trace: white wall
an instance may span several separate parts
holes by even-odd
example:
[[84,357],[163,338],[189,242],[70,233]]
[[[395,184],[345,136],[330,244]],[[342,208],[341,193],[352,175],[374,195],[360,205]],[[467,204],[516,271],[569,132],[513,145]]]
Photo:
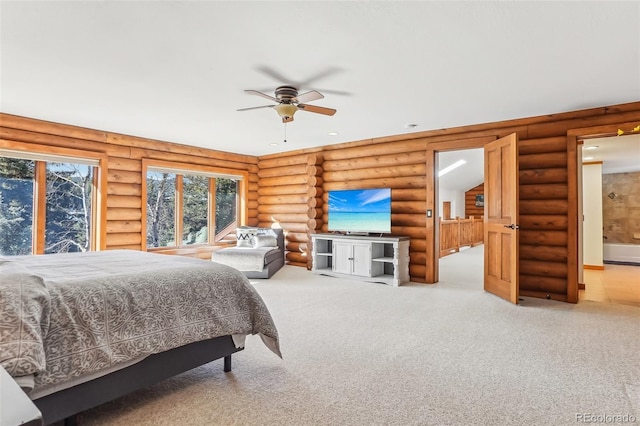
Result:
[[453,190],[447,189],[440,187],[438,196],[439,198],[439,205],[438,210],[440,218],[443,216],[442,203],[445,201],[451,201],[451,216],[453,220],[457,216],[463,218],[465,217],[465,195],[464,191]]
[[583,226],[583,261],[584,265],[595,266],[603,266],[603,231],[602,208],[602,163],[583,165],[583,213],[584,217]]

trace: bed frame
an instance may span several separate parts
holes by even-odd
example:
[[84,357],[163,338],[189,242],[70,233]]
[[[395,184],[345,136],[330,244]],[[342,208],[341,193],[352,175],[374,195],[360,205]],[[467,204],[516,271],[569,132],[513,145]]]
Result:
[[236,348],[230,335],[197,342],[152,355],[135,364],[107,375],[37,399],[33,401],[42,414],[45,426],[65,419],[65,425],[75,425],[76,414],[130,393],[138,389],[149,386],[163,380],[217,359],[224,358],[224,372],[231,372],[231,355],[243,348]]

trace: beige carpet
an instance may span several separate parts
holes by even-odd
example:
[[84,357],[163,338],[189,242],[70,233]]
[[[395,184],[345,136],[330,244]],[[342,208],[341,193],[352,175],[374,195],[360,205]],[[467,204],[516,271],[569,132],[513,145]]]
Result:
[[246,350],[234,356],[233,372],[224,374],[220,360],[82,414],[80,424],[103,425],[426,425],[562,425],[577,424],[577,415],[632,415],[640,423],[640,308],[586,301],[576,305],[526,298],[516,307],[482,290],[481,246],[441,260],[442,281],[435,285],[410,284],[399,288],[313,275],[303,268],[285,267],[269,280],[252,280],[269,307],[279,328],[284,361],[269,352],[257,337],[248,338]]

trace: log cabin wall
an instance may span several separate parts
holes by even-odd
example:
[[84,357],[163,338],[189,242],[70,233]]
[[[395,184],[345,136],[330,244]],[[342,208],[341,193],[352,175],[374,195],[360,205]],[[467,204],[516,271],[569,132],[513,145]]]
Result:
[[[146,236],[146,229],[142,229],[144,210],[142,204],[142,162],[143,158],[217,167],[248,172],[248,187],[247,204],[249,208],[248,224],[257,224],[257,157],[229,153],[101,131],[54,123],[6,114],[0,114],[0,147],[11,149],[18,144],[23,143],[45,146],[48,152],[54,154],[58,148],[70,148],[108,154],[106,210],[106,238],[103,248],[110,249],[126,249],[141,250],[143,240]],[[166,252],[201,258],[210,258],[212,246],[200,246],[180,249],[171,249]]]
[[[443,151],[478,147],[478,141],[489,141],[517,132],[520,143],[519,157],[520,175],[520,293],[525,296],[544,297],[565,301],[573,301],[568,295],[571,270],[577,261],[577,232],[568,225],[573,220],[570,206],[577,203],[577,194],[569,191],[572,172],[576,174],[577,160],[569,145],[567,134],[571,129],[640,121],[640,102],[514,120],[393,136],[288,152],[259,157],[260,170],[273,168],[273,173],[291,173],[290,180],[296,176],[296,183],[284,184],[284,177],[276,187],[272,177],[259,177],[259,191],[282,197],[290,191],[302,194],[322,194],[322,204],[317,199],[313,208],[314,219],[304,232],[301,228],[304,221],[304,203],[302,198],[296,200],[300,217],[285,217],[290,220],[297,219],[293,240],[298,254],[289,262],[306,267],[310,252],[307,234],[315,232],[325,232],[327,220],[326,192],[332,189],[349,189],[373,187],[392,187],[392,234],[410,235],[410,277],[415,282],[434,282],[428,278],[437,274],[437,266],[431,265],[431,253],[435,253],[432,218],[426,218],[427,205],[432,209],[432,176],[426,176],[425,167],[430,161],[424,154],[429,150]],[[314,156],[314,185],[304,183],[305,159]],[[269,226],[270,218],[264,214],[260,220],[261,226]],[[288,166],[296,168],[286,172]]]
[[483,183],[465,192],[465,218],[468,218],[472,216],[476,217],[480,217],[484,215],[484,208],[480,206],[476,206],[476,195],[484,195],[484,183]]

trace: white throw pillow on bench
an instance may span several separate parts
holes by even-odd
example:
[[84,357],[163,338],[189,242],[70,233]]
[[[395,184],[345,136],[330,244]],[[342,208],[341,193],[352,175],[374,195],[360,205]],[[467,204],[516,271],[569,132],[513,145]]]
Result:
[[272,235],[256,235],[251,239],[253,248],[269,247],[278,248],[277,238]]

